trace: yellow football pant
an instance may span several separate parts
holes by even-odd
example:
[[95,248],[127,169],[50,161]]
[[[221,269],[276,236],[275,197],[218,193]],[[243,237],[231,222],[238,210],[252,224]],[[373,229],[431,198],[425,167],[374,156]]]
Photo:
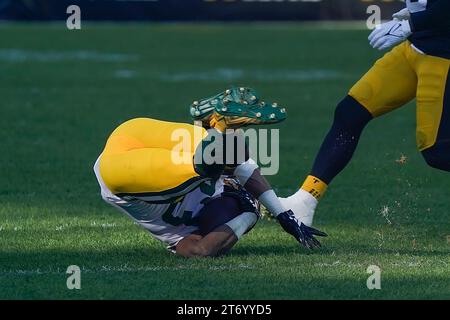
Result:
[[372,68],[351,88],[349,94],[366,108],[375,118],[402,106],[417,97],[417,145],[421,151],[431,147],[436,143],[442,120],[450,121],[450,119],[442,119],[447,79],[450,66],[450,60],[442,58],[421,54],[414,49],[409,42],[404,42],[378,60]]
[[[193,157],[196,147],[207,133],[203,128],[183,123],[166,122],[147,118],[138,118],[126,122],[121,125],[110,135],[100,159],[100,174],[106,185],[114,194],[138,194],[145,199],[152,200],[154,196],[166,196],[155,200],[163,200],[173,196],[180,195],[194,183],[202,180],[194,170]],[[181,137],[189,137],[190,141],[182,143]],[[183,162],[182,158],[188,160]]]

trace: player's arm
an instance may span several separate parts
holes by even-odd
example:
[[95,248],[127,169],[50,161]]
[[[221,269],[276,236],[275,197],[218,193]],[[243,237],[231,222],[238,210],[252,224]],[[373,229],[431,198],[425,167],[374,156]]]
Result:
[[[185,257],[215,257],[227,253],[243,235],[253,228],[257,221],[260,215],[256,207],[251,203],[245,199],[235,194],[232,198],[230,192],[228,196],[223,196],[206,205],[207,211],[202,213],[205,223],[200,223],[200,227],[199,234],[193,234],[183,239],[177,244],[176,253]],[[235,207],[227,205],[230,201],[234,202],[238,201],[239,205]],[[227,216],[235,216],[228,220]],[[224,212],[223,210],[230,211],[232,212]],[[210,227],[216,225],[219,227]],[[207,231],[212,228],[211,232]]]
[[238,240],[238,238],[231,228],[226,225],[220,226],[210,233],[203,237],[201,235],[193,234],[186,237],[179,242],[176,247],[176,252],[178,255],[190,258],[195,257],[215,257],[226,253],[235,245]]
[[260,169],[254,160],[248,159],[247,161],[237,166],[234,170],[233,174],[244,188],[256,199],[267,208],[270,213],[275,217],[286,210],[281,203],[267,180],[261,173]]
[[[250,154],[248,146],[245,142],[245,137],[243,132],[239,130],[235,131],[231,130],[224,133],[220,133],[214,129],[210,129],[208,132],[208,139],[204,139],[201,144],[196,149],[194,165],[196,171],[199,175],[207,177],[217,177],[224,173],[235,176],[239,182],[254,198],[259,200],[269,211],[275,217],[286,210],[283,206],[270,185],[262,175],[256,162],[250,158]],[[221,138],[222,144],[222,154],[224,158],[224,164],[212,165],[204,159],[204,151],[210,143],[215,142],[216,138],[209,138],[215,136]]]
[[446,0],[439,0],[427,8],[427,10],[414,13],[411,13],[410,18],[410,22],[412,31],[414,32],[430,30],[450,27],[450,1]]
[[397,45],[405,41],[412,33],[410,21],[407,19],[401,19],[395,18],[388,22],[378,25],[370,34],[368,38],[370,45],[374,48],[379,50],[383,50],[388,49]]
[[[284,230],[291,235],[304,246],[308,248],[320,247],[320,243],[313,236],[327,236],[324,233],[309,227],[298,221],[291,210],[287,210],[282,204],[280,200],[268,182],[261,173],[259,168],[255,161],[249,158],[249,153],[245,143],[238,143],[243,141],[241,132],[236,132],[223,134],[222,154],[226,156],[226,164],[216,165],[211,165],[204,159],[203,144],[207,146],[210,141],[204,139],[201,144],[196,150],[194,165],[197,173],[202,176],[209,177],[217,177],[221,175],[224,169],[236,177],[242,186],[270,212],[278,221]],[[227,148],[229,141],[234,141],[233,148]],[[211,135],[217,133],[212,129]],[[229,154],[228,151],[233,151],[233,154]]]
[[269,212],[277,219],[284,231],[290,234],[299,242],[304,246],[310,249],[321,246],[320,242],[314,236],[327,236],[326,234],[316,229],[307,226],[297,220],[291,210],[287,210],[283,205],[269,183],[262,174],[257,164],[251,159],[249,160],[237,166],[234,171],[234,174],[247,191],[268,209]]
[[449,17],[450,13],[450,1],[446,0],[439,0],[427,8],[427,10],[411,13],[406,8],[393,15],[393,20],[382,24],[376,27],[369,36],[370,45],[375,49],[382,50],[390,48],[406,40],[409,36],[415,32],[446,28],[450,27],[450,21]]
[[185,238],[179,242],[176,248],[176,253],[186,257],[215,257],[227,253],[245,233],[249,232],[255,225],[260,215],[256,205],[250,195],[242,189],[238,190],[227,190],[222,193],[220,197],[213,198],[206,202],[204,206],[199,213],[198,230],[196,233]]

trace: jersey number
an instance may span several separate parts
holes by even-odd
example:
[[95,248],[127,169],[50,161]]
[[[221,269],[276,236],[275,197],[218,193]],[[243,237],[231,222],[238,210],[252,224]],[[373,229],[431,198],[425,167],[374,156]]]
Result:
[[193,212],[191,211],[184,211],[182,216],[180,217],[176,217],[172,215],[173,212],[177,204],[178,203],[172,203],[165,212],[162,216],[162,220],[168,224],[175,226],[183,225],[183,224],[187,226],[194,226],[198,225],[198,219],[192,217]]

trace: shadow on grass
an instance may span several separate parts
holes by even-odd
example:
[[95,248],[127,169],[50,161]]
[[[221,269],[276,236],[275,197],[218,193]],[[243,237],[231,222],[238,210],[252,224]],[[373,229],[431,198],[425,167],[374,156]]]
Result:
[[0,274],[0,280],[3,280],[4,287],[0,293],[0,299],[180,299],[184,300],[203,299],[281,299],[285,300],[306,299],[447,299],[449,292],[447,282],[448,278],[442,275],[406,277],[400,274],[396,274],[382,278],[382,290],[368,290],[366,286],[367,276],[364,269],[358,274],[342,273],[342,269],[330,269],[306,274],[293,270],[281,272],[276,269],[246,270],[239,272],[232,270],[226,272],[219,270],[179,269],[140,270],[136,272],[127,272],[112,270],[106,273],[98,270],[83,274],[82,290],[67,290],[65,272],[42,274],[22,274],[8,275]]
[[405,256],[422,257],[442,259],[448,258],[449,253],[445,250],[435,250],[431,251],[383,248],[376,248],[365,245],[354,245],[347,250],[343,248],[326,247],[315,250],[308,250],[295,245],[284,245],[270,244],[265,245],[239,246],[226,255],[215,259],[213,263],[211,259],[188,259],[177,256],[165,250],[163,246],[129,247],[120,247],[113,249],[80,250],[60,249],[38,250],[31,252],[20,251],[14,252],[9,251],[0,252],[0,272],[15,272],[39,269],[43,270],[47,269],[66,268],[70,265],[89,266],[93,268],[99,268],[107,266],[124,266],[128,265],[139,266],[157,266],[164,267],[185,266],[190,264],[203,265],[222,263],[229,265],[243,263],[250,263],[255,259],[263,257],[285,259],[302,256],[314,258],[322,257],[358,255],[354,258],[381,257],[386,255],[397,256],[401,259]]
[[435,248],[415,248],[411,247],[407,248],[398,246],[388,247],[388,245],[381,247],[364,243],[346,242],[339,241],[341,245],[323,243],[321,248],[311,250],[293,242],[290,244],[256,244],[239,246],[231,251],[230,254],[237,256],[264,255],[311,255],[329,255],[333,254],[346,255],[352,254],[376,256],[383,255],[406,255],[426,257],[449,257],[449,250],[443,247]]
[[134,247],[128,248],[117,248],[116,250],[109,248],[106,250],[99,249],[93,250],[80,250],[60,249],[38,250],[31,252],[17,251],[19,252],[0,252],[0,266],[1,271],[27,270],[44,269],[49,268],[53,269],[58,267],[65,268],[70,265],[88,266],[99,267],[111,265],[125,265],[130,264],[147,265],[151,262],[161,262],[164,264],[169,264],[177,261],[177,256],[165,251],[163,247],[144,247],[140,248]]

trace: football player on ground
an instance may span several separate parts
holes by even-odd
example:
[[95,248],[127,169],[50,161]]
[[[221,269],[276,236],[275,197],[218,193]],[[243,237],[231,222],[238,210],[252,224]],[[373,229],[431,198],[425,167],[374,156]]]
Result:
[[450,59],[450,0],[406,0],[406,8],[395,14],[392,21],[379,25],[369,36],[370,45],[376,49],[382,50],[395,47],[380,59],[375,64],[350,90],[348,94],[338,105],[335,111],[334,122],[317,155],[312,170],[298,192],[286,199],[281,199],[286,208],[292,209],[297,219],[310,227],[318,201],[324,194],[328,186],[337,175],[344,169],[351,159],[356,148],[362,131],[371,120],[403,106],[415,98],[417,106],[417,145],[427,163],[432,167],[450,172],[450,79],[449,75]]
[[[259,216],[257,202],[261,203],[277,219],[284,230],[295,237],[305,247],[312,248],[321,246],[314,236],[325,236],[325,234],[298,222],[291,211],[285,209],[256,164],[249,156],[245,143],[238,144],[239,132],[231,130],[254,124],[272,124],[286,119],[285,110],[276,105],[262,102],[254,91],[248,88],[231,88],[225,92],[192,104],[190,115],[203,126],[161,121],[148,118],[133,119],[122,124],[111,134],[102,153],[95,164],[94,170],[100,186],[103,199],[129,216],[151,233],[155,238],[167,244],[169,249],[183,257],[216,256],[227,253],[237,241],[256,224]],[[212,162],[205,161],[203,150],[212,142],[211,135],[224,137],[222,147],[224,161]],[[190,141],[187,150],[178,149],[180,142],[173,138],[179,133],[187,133]],[[184,162],[174,161],[174,155],[188,160]],[[234,153],[228,158],[230,149]]]

